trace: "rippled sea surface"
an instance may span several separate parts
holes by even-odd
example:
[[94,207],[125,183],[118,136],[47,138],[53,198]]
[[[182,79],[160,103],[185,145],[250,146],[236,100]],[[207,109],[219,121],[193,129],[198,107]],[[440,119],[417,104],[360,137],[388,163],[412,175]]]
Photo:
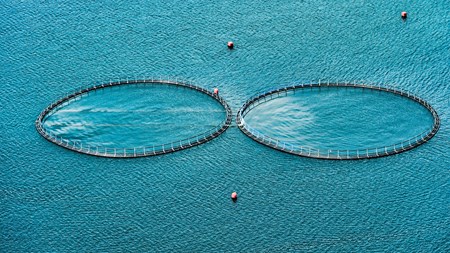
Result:
[[[79,1],[40,2],[6,0],[0,3],[0,109],[0,252],[316,252],[380,251],[397,252],[450,252],[450,246],[450,98],[450,2],[446,0],[414,1],[363,0],[321,1],[135,1],[111,1],[107,3]],[[112,79],[145,76],[182,78],[209,89],[217,86],[235,113],[245,100],[255,94],[284,84],[314,80],[350,81],[359,80],[387,84],[410,91],[430,102],[440,115],[442,126],[437,135],[426,144],[405,153],[379,159],[352,161],[326,161],[297,157],[262,146],[244,135],[234,125],[218,138],[200,146],[163,156],[124,160],[99,158],[76,153],[47,142],[35,131],[34,122],[38,114],[53,101],[79,86]],[[229,199],[232,191],[238,191],[239,199],[235,204]],[[225,47],[228,40],[236,42],[232,52]],[[400,17],[401,10],[409,13],[405,22]]]

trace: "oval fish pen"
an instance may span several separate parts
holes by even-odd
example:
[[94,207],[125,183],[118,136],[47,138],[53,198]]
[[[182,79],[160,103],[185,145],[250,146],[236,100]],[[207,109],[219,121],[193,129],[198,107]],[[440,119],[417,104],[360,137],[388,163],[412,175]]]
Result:
[[[440,120],[438,115],[434,108],[426,101],[406,91],[381,86],[350,83],[323,83],[319,82],[317,83],[301,84],[274,89],[255,96],[246,101],[237,114],[236,118],[237,124],[240,130],[249,137],[258,142],[274,149],[295,155],[321,159],[345,160],[358,159],[364,159],[381,157],[400,153],[416,147],[430,140],[437,132],[440,126]],[[390,145],[358,149],[323,149],[311,147],[307,145],[299,145],[293,144],[288,141],[272,137],[254,128],[245,121],[245,116],[257,106],[267,102],[287,95],[293,93],[297,90],[314,89],[323,89],[325,88],[342,88],[365,89],[393,94],[409,99],[423,106],[431,114],[433,123],[428,129],[412,137],[397,143]]]
[[[189,83],[176,81],[153,79],[145,79],[141,80],[125,80],[106,83],[82,88],[52,103],[41,112],[35,122],[36,129],[44,138],[53,143],[68,149],[81,153],[102,157],[125,158],[152,156],[170,153],[199,145],[209,141],[220,135],[230,126],[232,119],[232,113],[230,108],[223,98],[211,91]],[[87,145],[80,141],[67,139],[52,133],[43,126],[45,119],[55,111],[77,100],[91,92],[107,89],[112,87],[125,86],[128,85],[165,85],[189,89],[206,95],[212,98],[219,103],[225,111],[226,118],[219,124],[208,130],[197,135],[163,144],[156,144],[152,145],[123,148],[117,148],[98,145]]]

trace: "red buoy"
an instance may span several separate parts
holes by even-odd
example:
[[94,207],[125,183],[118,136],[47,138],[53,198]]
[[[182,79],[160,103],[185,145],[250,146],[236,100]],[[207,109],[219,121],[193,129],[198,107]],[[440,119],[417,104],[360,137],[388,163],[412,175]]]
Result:
[[235,192],[234,191],[231,195],[231,199],[235,201],[237,200],[237,193]]
[[231,41],[230,40],[227,44],[227,45],[229,49],[233,49],[234,47],[234,43]]
[[401,15],[402,19],[406,19],[407,17],[407,12],[402,12]]
[[213,91],[214,95],[218,96],[219,92],[218,88],[214,88],[214,93]]

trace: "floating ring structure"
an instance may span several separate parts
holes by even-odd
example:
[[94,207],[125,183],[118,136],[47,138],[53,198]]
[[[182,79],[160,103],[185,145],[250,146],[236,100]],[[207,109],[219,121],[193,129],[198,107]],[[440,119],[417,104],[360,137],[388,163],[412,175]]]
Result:
[[[426,101],[406,91],[382,86],[351,83],[345,83],[317,82],[319,83],[300,84],[274,89],[257,95],[247,100],[238,112],[236,118],[236,122],[240,130],[250,138],[262,144],[277,150],[300,156],[320,159],[339,160],[349,160],[375,158],[397,154],[414,148],[430,140],[438,131],[440,127],[440,119],[434,108]],[[276,139],[266,135],[253,128],[245,122],[244,118],[248,112],[260,104],[271,100],[299,89],[319,88],[322,87],[347,87],[361,89],[367,89],[392,93],[412,100],[418,103],[427,109],[431,114],[433,118],[433,126],[427,130],[409,139],[392,145],[372,148],[348,150],[330,149],[318,149],[310,147],[293,145],[287,142]]]
[[[157,79],[142,79],[140,80],[125,80],[106,83],[80,88],[76,91],[54,102],[47,107],[40,113],[35,122],[36,129],[44,138],[53,143],[63,147],[77,152],[95,156],[117,158],[129,158],[161,155],[185,149],[199,145],[209,141],[217,137],[227,129],[231,125],[232,117],[232,110],[223,98],[204,88],[185,82]],[[194,90],[205,94],[211,97],[220,103],[224,108],[226,112],[226,119],[218,125],[211,129],[198,135],[169,143],[154,145],[146,147],[114,148],[99,146],[83,146],[82,142],[64,139],[48,132],[43,126],[43,121],[47,115],[56,109],[90,92],[111,87],[126,85],[132,85],[134,84],[147,84],[170,85]]]

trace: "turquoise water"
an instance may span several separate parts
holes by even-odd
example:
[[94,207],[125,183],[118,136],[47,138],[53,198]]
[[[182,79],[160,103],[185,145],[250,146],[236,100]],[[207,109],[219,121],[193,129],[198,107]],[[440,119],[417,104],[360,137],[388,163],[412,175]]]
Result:
[[258,105],[246,114],[245,121],[248,125],[257,131],[271,137],[295,146],[311,147],[322,150],[330,149],[339,150],[362,150],[370,148],[381,148],[412,139],[424,133],[431,131],[434,121],[432,114],[428,109],[413,100],[392,93],[356,88],[306,88],[296,90],[295,93],[282,93],[279,97],[275,96],[266,102]]
[[98,146],[112,148],[131,148],[165,144],[182,140],[204,133],[220,125],[226,118],[225,110],[220,103],[207,95],[192,89],[156,84],[140,85],[127,85],[90,92],[76,99],[52,112],[44,119],[43,126],[48,133],[67,140],[80,142],[85,146]]
[[[103,3],[79,1],[38,2],[30,1],[3,1],[0,5],[1,113],[0,178],[0,252],[147,252],[164,251],[199,252],[344,252],[353,251],[446,252],[450,251],[450,172],[449,85],[450,2],[446,0],[418,1],[309,1],[276,0],[248,2],[236,1],[121,1]],[[233,126],[219,137],[203,145],[164,156],[125,160],[98,158],[72,152],[48,142],[35,131],[34,122],[38,114],[51,102],[77,87],[97,81],[102,82],[112,79],[144,76],[169,76],[183,78],[209,89],[218,87],[235,112],[251,95],[285,84],[319,79],[348,81],[359,80],[393,85],[411,91],[430,102],[441,116],[442,126],[437,135],[426,144],[397,156],[361,161],[324,161],[292,156],[255,143]],[[229,197],[232,191],[238,191],[239,200],[234,204]],[[235,50],[228,51],[225,43],[230,40],[235,41]],[[400,19],[400,11],[408,11],[409,17],[405,22]]]

